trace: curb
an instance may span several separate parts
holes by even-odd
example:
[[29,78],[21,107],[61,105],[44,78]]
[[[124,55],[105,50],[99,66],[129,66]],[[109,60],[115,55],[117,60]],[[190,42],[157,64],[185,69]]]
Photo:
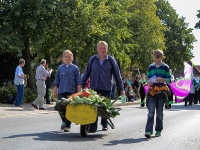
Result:
[[46,111],[44,112],[29,113],[24,113],[20,114],[6,115],[0,115],[0,119],[7,118],[17,117],[24,116],[30,116],[42,114],[48,114],[57,113],[57,111]]

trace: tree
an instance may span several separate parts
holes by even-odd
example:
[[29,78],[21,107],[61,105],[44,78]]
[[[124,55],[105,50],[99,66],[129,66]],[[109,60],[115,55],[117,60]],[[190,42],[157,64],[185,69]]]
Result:
[[200,29],[200,10],[196,11],[199,13],[196,15],[199,20],[195,25],[196,30],[197,29]]
[[152,51],[158,48],[163,49],[165,48],[163,29],[164,30],[163,24],[162,26],[160,19],[156,16],[156,7],[154,4],[155,0],[137,0],[133,6],[131,7],[129,11],[132,12],[131,18],[129,20],[129,29],[132,36],[131,37],[128,42],[134,44],[134,47],[126,54],[129,54],[131,58],[133,64],[138,67],[143,71],[147,70],[149,64],[152,63]]
[[184,61],[188,62],[192,59],[193,55],[192,52],[193,46],[192,44],[196,41],[194,36],[192,32],[193,28],[188,28],[188,23],[185,22],[185,18],[183,17],[179,17],[175,10],[172,8],[168,1],[164,0],[159,0],[155,3],[158,9],[157,12],[157,16],[161,19],[162,23],[166,28],[164,32],[165,37],[166,41],[165,43],[166,49],[164,52],[166,58],[164,60],[170,67],[172,70],[179,69],[183,68],[183,63]]
[[0,76],[0,86],[4,84],[7,81],[5,80],[10,81],[14,81],[15,71],[16,68],[19,63],[19,59],[21,58],[17,57],[17,53],[3,53],[5,54],[1,54],[0,57],[0,65],[1,63],[0,69],[2,72]]
[[53,0],[25,0],[1,0],[1,7],[0,22],[1,26],[0,31],[0,39],[1,43],[2,43],[0,47],[1,51],[0,53],[2,54],[6,52],[18,52],[22,51],[22,57],[26,60],[26,64],[24,67],[24,72],[29,75],[28,83],[28,87],[34,89],[34,77],[31,67],[32,69],[31,57],[31,53],[30,49],[32,44],[38,43],[42,44],[45,40],[45,32],[47,32],[49,28],[51,28],[55,20],[55,16],[53,11],[55,8],[55,4]]

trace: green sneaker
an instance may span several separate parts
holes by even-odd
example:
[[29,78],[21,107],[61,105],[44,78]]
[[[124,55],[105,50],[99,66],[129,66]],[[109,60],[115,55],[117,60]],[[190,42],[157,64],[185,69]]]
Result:
[[157,131],[156,130],[155,136],[157,137],[161,136],[161,132]]
[[145,137],[150,138],[152,134],[151,132],[146,132],[145,135]]

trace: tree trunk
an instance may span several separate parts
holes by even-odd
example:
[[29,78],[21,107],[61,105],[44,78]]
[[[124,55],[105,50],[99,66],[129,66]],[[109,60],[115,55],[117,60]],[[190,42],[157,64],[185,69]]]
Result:
[[27,81],[27,87],[28,87],[33,90],[35,90],[35,82],[33,73],[32,68],[31,58],[30,49],[30,45],[29,38],[26,38],[26,41],[24,43],[25,48],[26,49],[22,50],[22,56],[25,61],[24,72],[26,75],[27,73],[29,77]]

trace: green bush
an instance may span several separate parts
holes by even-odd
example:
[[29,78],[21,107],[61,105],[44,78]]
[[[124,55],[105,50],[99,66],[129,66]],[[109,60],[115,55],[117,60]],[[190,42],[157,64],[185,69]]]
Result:
[[[15,85],[10,81],[8,82],[7,82],[1,87],[0,88],[0,103],[7,103],[7,99],[10,95],[11,96],[15,97],[17,93],[17,89]],[[24,88],[24,92],[23,103],[27,103],[31,102],[35,100],[37,96],[37,93],[29,88],[25,87],[27,88]]]
[[50,88],[49,91],[49,95],[51,103],[52,102],[56,102],[57,100],[58,99],[54,98],[53,92],[53,88]]
[[23,103],[29,103],[34,101],[37,97],[37,93],[31,89],[27,87],[25,88],[24,89],[24,94]]
[[7,102],[7,98],[10,96],[11,96],[15,97],[17,92],[17,89],[15,85],[10,81],[5,83],[4,84],[1,88],[0,86],[0,103],[6,103]]
[[[15,85],[10,81],[11,82],[7,82],[2,86],[0,88],[0,103],[7,103],[7,99],[10,95],[11,96],[15,97],[17,93],[17,89]],[[37,92],[27,87],[26,88],[25,86],[24,91],[23,103],[29,103],[34,101],[37,97]],[[53,88],[50,88],[49,90],[49,94],[51,102],[54,102],[58,99],[54,98],[53,93]]]

